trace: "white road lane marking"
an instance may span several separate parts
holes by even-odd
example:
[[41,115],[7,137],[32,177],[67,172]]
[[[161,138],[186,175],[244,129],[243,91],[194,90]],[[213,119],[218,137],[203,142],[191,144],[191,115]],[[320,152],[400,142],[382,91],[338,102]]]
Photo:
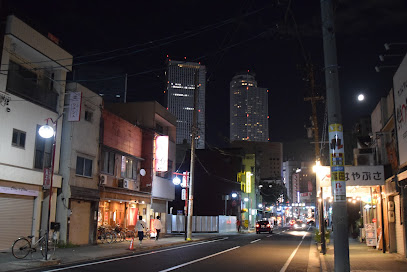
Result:
[[50,272],[68,270],[68,269],[84,267],[89,266],[106,263],[117,261],[134,258],[140,257],[148,255],[155,254],[171,250],[179,249],[193,246],[205,244],[220,241],[226,240],[230,237],[225,237],[225,238],[214,240],[195,243],[193,244],[185,245],[177,247],[173,247],[165,249],[134,255],[122,257],[114,258],[106,260],[82,264],[69,266],[66,267],[47,270],[43,271]]
[[254,243],[260,241],[262,239],[259,239],[255,240],[250,242],[250,243]]
[[198,259],[179,265],[163,270],[159,271],[162,272],[166,272],[174,270],[191,264],[202,261],[203,260],[208,259],[221,254],[234,250],[240,247],[241,246],[238,246],[231,248],[214,254]]
[[302,239],[297,247],[292,253],[280,271],[281,272],[285,272],[285,271],[288,267],[290,263],[294,257],[299,248],[304,240],[304,239],[307,235],[308,234],[304,234],[304,237],[303,235]]
[[272,236],[273,235],[267,235],[269,236],[265,236],[268,238]]

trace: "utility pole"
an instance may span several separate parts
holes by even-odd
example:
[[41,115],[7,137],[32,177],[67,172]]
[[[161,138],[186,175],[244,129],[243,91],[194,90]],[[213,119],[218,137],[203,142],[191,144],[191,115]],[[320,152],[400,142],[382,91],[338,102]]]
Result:
[[309,101],[311,102],[312,110],[312,117],[311,117],[314,135],[315,152],[316,160],[320,160],[319,136],[319,132],[317,116],[317,109],[316,105],[317,101],[323,101],[324,97],[320,96],[316,96],[315,91],[315,80],[314,69],[313,65],[309,63],[309,64],[306,65],[307,71],[307,77],[309,81],[311,90],[311,95],[310,97],[306,97],[305,96],[304,101]]
[[336,49],[336,42],[334,25],[332,0],[320,0],[321,8],[322,29],[325,67],[324,66],[325,74],[328,114],[328,123],[330,154],[331,180],[332,191],[334,196],[333,211],[334,241],[334,271],[339,272],[346,272],[350,271],[349,253],[349,245],[347,223],[347,216],[346,187],[344,167],[344,149],[343,128],[341,114],[339,89],[338,72]]
[[195,73],[194,82],[195,87],[194,92],[194,100],[193,121],[191,129],[191,151],[190,174],[189,191],[188,200],[188,220],[187,241],[191,240],[192,236],[192,229],[193,207],[193,188],[194,174],[195,152],[195,141],[197,133],[197,129],[198,99],[199,69],[197,69]]

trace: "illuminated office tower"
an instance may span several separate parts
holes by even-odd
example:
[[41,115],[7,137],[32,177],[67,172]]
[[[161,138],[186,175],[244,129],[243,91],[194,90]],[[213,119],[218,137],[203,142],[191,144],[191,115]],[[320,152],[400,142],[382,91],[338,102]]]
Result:
[[248,71],[248,72],[239,73],[235,75],[230,83],[230,141],[242,140],[247,141],[266,142],[269,140],[268,121],[268,89],[258,87],[255,78],[255,74]]
[[176,144],[182,144],[185,139],[187,143],[191,143],[191,128],[193,120],[195,79],[195,73],[198,73],[198,116],[197,120],[198,124],[198,128],[196,142],[196,149],[205,149],[205,105],[206,67],[198,63],[182,61],[178,61],[168,60],[167,81],[167,106],[169,111],[177,117],[177,129]]

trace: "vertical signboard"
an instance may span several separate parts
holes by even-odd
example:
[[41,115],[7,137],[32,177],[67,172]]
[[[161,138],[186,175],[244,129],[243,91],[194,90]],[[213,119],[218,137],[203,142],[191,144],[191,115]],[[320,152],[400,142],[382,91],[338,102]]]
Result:
[[49,190],[50,189],[51,179],[51,167],[44,167],[43,184],[43,189]]
[[344,158],[344,150],[343,127],[341,124],[329,124],[329,133],[330,155],[331,177],[332,186],[332,190],[335,202],[346,202],[346,185],[345,181]]
[[251,179],[252,173],[250,172],[246,172],[246,186],[245,190],[246,189],[245,193],[251,193]]
[[167,136],[157,136],[156,139],[155,161],[155,170],[158,171],[168,171],[168,157],[169,141],[169,137]]
[[395,116],[397,132],[398,143],[399,157],[399,164],[404,166],[407,162],[407,56],[406,56],[399,67],[393,78],[394,92],[394,96]]
[[68,121],[80,121],[81,105],[82,93],[80,92],[71,92],[69,98],[69,106]]

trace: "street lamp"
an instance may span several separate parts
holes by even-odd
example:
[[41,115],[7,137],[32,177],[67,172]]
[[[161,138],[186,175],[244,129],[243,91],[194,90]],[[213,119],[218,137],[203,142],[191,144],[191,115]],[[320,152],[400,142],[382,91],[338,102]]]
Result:
[[[38,132],[41,137],[47,139],[53,137],[52,154],[51,169],[49,175],[50,175],[49,190],[49,202],[48,206],[47,225],[46,237],[45,256],[45,260],[48,260],[48,244],[49,240],[50,220],[51,203],[53,184],[53,177],[54,171],[55,157],[56,143],[57,123],[58,119],[63,115],[61,114],[54,122],[51,117],[46,119],[47,123],[47,124],[40,127]],[[54,125],[55,129],[49,125],[48,124],[49,120]],[[46,173],[44,170],[44,180],[47,180],[45,172]]]
[[[185,240],[187,240],[187,226],[188,204],[188,193],[189,183],[188,185],[189,172],[180,173],[176,172],[173,172],[173,175],[175,175],[173,179],[173,184],[176,185],[182,185],[180,186],[184,188],[183,190],[182,188],[181,197],[182,200],[182,196],[185,195],[185,204],[184,208],[185,216]],[[182,176],[182,183],[181,180],[179,176]]]

